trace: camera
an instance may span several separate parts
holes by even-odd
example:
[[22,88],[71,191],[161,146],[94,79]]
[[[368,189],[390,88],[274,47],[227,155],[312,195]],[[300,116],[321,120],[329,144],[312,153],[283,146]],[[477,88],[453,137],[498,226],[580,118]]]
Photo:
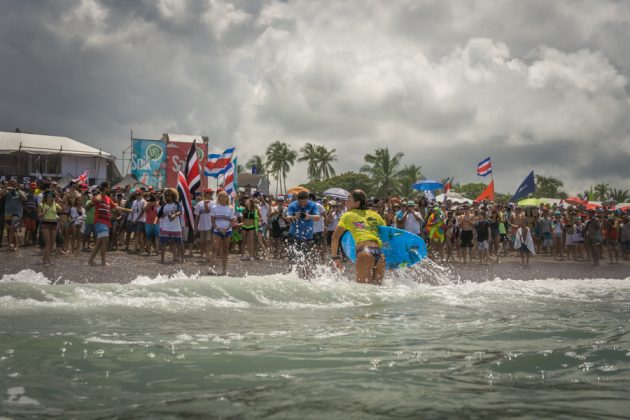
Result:
[[305,212],[300,212],[300,219],[305,220],[303,219],[307,219],[306,218],[307,213]]

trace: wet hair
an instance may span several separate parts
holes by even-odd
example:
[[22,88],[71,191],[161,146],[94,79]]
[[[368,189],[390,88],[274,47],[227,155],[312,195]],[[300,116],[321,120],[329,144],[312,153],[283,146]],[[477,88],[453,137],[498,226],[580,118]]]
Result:
[[309,197],[309,192],[305,191],[300,191],[297,195],[297,199],[300,200],[308,199]]
[[362,210],[366,210],[367,208],[367,198],[366,194],[363,190],[358,189],[354,190],[350,193],[350,194],[353,200],[360,203],[359,205],[359,209]]

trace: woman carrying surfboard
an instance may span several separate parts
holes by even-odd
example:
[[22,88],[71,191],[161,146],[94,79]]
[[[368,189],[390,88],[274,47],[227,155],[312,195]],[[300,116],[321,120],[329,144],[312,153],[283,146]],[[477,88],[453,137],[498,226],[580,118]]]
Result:
[[384,276],[386,264],[382,249],[382,243],[379,237],[378,226],[386,226],[385,222],[379,214],[371,210],[367,210],[367,196],[363,190],[355,190],[350,193],[346,203],[347,210],[341,217],[337,226],[334,231],[331,243],[331,258],[337,268],[341,268],[341,263],[337,254],[341,238],[346,230],[350,232],[356,244],[356,281],[360,283],[368,283],[380,285]]

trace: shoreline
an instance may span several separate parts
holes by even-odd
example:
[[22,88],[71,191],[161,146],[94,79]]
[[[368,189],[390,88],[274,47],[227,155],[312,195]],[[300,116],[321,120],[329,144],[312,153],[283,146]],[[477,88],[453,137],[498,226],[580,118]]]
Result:
[[[28,269],[41,273],[54,284],[76,283],[80,284],[93,283],[110,283],[127,284],[142,276],[152,278],[163,276],[169,277],[182,273],[188,276],[197,275],[204,276],[209,275],[209,265],[199,257],[188,258],[185,263],[170,263],[172,256],[167,252],[166,264],[159,264],[159,256],[151,256],[132,254],[122,251],[108,252],[107,257],[108,266],[86,266],[88,253],[84,252],[64,255],[53,255],[53,265],[44,265],[40,263],[39,249],[35,247],[22,247],[16,251],[9,251],[8,247],[4,246],[0,248],[0,278],[6,275],[13,275]],[[417,277],[419,282],[430,284],[439,283],[434,274],[442,274],[455,282],[481,282],[497,279],[529,280],[546,279],[587,279],[604,278],[621,279],[630,278],[630,262],[622,260],[617,264],[609,264],[606,260],[602,260],[597,268],[589,262],[555,261],[550,257],[537,256],[530,259],[529,267],[520,268],[520,257],[505,257],[498,263],[493,261],[488,265],[479,265],[476,259],[472,264],[452,263],[443,266],[431,264],[424,270],[414,270],[412,275]],[[228,263],[228,276],[235,278],[286,273],[289,269],[286,260],[276,260],[272,259],[242,262],[239,254],[231,254]],[[350,279],[354,277],[354,268],[347,264],[344,275]]]

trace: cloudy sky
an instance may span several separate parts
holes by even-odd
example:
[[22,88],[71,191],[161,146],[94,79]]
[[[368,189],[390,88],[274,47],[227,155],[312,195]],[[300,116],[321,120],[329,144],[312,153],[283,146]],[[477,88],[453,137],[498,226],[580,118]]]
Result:
[[[337,172],[359,169],[364,154],[382,146],[405,153],[404,163],[421,165],[428,178],[454,177],[461,182],[478,182],[475,165],[486,156],[492,156],[497,191],[512,192],[529,171],[561,178],[571,194],[600,181],[630,189],[630,53],[630,1],[469,0],[331,1],[107,0],[0,0],[0,128],[68,136],[120,156],[129,142],[129,129],[140,138],[159,138],[163,132],[207,135],[215,151],[235,144],[242,162],[264,150],[269,142],[282,139],[298,150],[306,141],[338,150]],[[305,180],[305,167],[297,164],[289,176],[289,185]]]

